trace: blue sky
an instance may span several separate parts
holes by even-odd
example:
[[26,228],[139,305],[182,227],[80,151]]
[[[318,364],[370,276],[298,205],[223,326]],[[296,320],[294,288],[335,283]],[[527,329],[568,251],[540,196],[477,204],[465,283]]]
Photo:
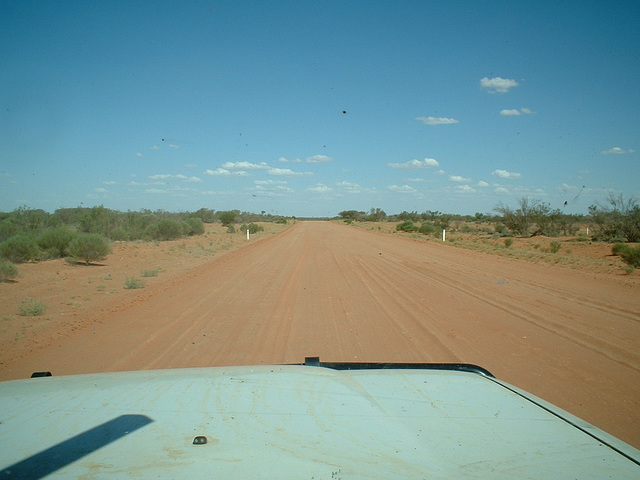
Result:
[[23,205],[52,211],[61,207],[102,205],[119,210],[159,209],[188,212],[202,207],[302,216],[334,216],[343,210],[381,208],[388,213],[434,210],[466,214],[491,212],[498,202],[514,206],[523,195],[543,201],[568,213],[587,213],[588,205],[605,202],[609,194],[640,197],[640,2],[477,2],[473,1],[361,2],[216,2],[46,2],[2,0],[0,20],[0,210],[9,211]]

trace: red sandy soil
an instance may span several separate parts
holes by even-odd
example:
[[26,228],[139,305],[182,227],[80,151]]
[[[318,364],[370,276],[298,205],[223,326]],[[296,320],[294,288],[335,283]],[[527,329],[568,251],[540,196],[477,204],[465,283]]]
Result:
[[[306,356],[319,356],[324,361],[407,362],[465,362],[481,365],[500,378],[549,401],[635,446],[640,448],[640,286],[637,275],[592,272],[544,263],[534,263],[327,222],[300,222],[275,234],[266,231],[248,242],[236,233],[236,245],[220,252],[220,244],[232,236],[211,228],[204,237],[161,244],[121,244],[101,266],[70,266],[61,260],[20,266],[22,276],[16,282],[0,284],[0,380],[30,377],[31,372],[49,370],[55,375],[145,369],[234,365],[301,363]],[[50,305],[43,317],[18,316],[20,300],[30,295]],[[121,287],[126,276],[140,276],[141,269],[159,269],[159,276],[148,278],[144,289],[127,291]]]

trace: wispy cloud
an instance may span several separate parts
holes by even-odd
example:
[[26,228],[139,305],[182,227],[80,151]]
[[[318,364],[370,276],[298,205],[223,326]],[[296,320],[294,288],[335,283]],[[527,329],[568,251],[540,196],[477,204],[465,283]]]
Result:
[[156,150],[160,150],[160,147],[156,146],[158,145],[153,145],[151,148],[151,150],[158,151]]
[[347,193],[358,194],[363,192],[363,187],[362,187],[358,184],[352,182],[346,181],[336,182],[335,186],[342,191]]
[[295,163],[299,163],[301,162],[300,158],[291,159],[291,160],[284,157],[281,157],[277,160],[283,163],[289,163],[287,162]]
[[471,194],[477,193],[478,192],[474,188],[467,184],[463,185],[459,185],[455,187],[455,191],[460,193]]
[[487,89],[489,93],[506,93],[510,90],[508,89],[519,86],[518,82],[512,79],[506,79],[499,77],[487,78],[489,77],[485,77],[480,80],[480,87]]
[[198,166],[198,165],[194,163],[189,163],[191,164],[185,164],[184,167],[187,168],[197,168]]
[[305,190],[311,192],[316,193],[327,193],[332,191],[333,189],[330,187],[326,185],[320,183],[314,187],[310,187]]
[[222,166],[223,169],[232,170],[267,170],[272,168],[264,162],[257,164],[252,163],[244,161],[239,162],[225,162]]
[[491,185],[485,181],[478,181],[476,185],[479,187],[488,187]]
[[391,185],[387,187],[390,191],[398,193],[414,193],[418,190],[406,184],[401,186],[395,185]]
[[612,154],[628,154],[633,153],[636,151],[632,149],[629,149],[626,150],[619,147],[612,147],[611,149],[603,151],[600,153],[605,155]]
[[233,171],[223,168],[219,168],[215,170],[208,169],[203,172],[204,175],[211,176],[248,176],[248,173],[246,171],[238,170]]
[[276,176],[297,177],[312,176],[315,174],[312,172],[296,172],[289,169],[274,168],[270,168],[267,172],[269,175]]
[[179,145],[173,144],[169,144],[169,147],[175,149],[179,149],[180,147]]
[[414,159],[404,163],[389,163],[388,166],[392,168],[409,170],[424,169],[438,167],[439,163],[435,159],[431,158],[426,158],[422,161]]
[[457,175],[451,175],[450,177],[449,175],[449,180],[453,182],[460,183],[471,182],[471,179],[467,178]]
[[497,169],[492,172],[492,175],[496,177],[496,178],[507,179],[514,179],[521,178],[521,174],[520,173],[512,172],[506,171],[508,170]]
[[116,185],[119,183],[115,181],[103,181],[102,184],[105,185]]
[[417,117],[416,120],[420,121],[425,124],[430,126],[448,124],[456,124],[460,122],[454,118],[440,117],[436,117],[430,116],[428,117]]
[[520,109],[504,109],[500,111],[500,115],[505,116],[516,116],[533,114],[536,113],[527,108],[522,108]]
[[138,152],[136,153],[136,157],[141,158],[145,157],[144,156],[142,153]]
[[323,155],[313,155],[315,156],[308,157],[306,160],[307,163],[322,163],[331,162],[333,159],[331,157]]
[[180,174],[175,175],[169,174],[158,174],[147,177],[152,181],[175,180],[179,180],[191,183],[199,183],[203,181],[199,178],[194,176],[188,177],[184,175]]

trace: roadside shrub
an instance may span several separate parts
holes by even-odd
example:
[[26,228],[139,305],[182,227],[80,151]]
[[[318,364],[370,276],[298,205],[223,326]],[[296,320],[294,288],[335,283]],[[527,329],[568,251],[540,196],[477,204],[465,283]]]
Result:
[[234,226],[233,225],[229,225],[227,229],[227,233],[232,234],[236,233],[236,230]]
[[153,240],[159,240],[160,235],[159,232],[158,225],[156,224],[151,224],[146,227],[143,234],[143,239],[150,241]]
[[76,258],[84,260],[88,266],[91,261],[103,260],[111,252],[111,248],[108,239],[101,235],[96,233],[85,233],[80,235],[71,242],[67,250],[69,255]]
[[617,243],[612,248],[612,253],[618,256],[626,263],[632,267],[636,268],[640,267],[640,245],[633,247],[625,244]]
[[550,247],[549,248],[550,252],[555,254],[556,253],[560,250],[561,246],[560,242],[556,242],[554,241],[550,243]]
[[433,225],[426,223],[424,223],[419,227],[418,232],[425,235],[427,235],[432,234],[436,232],[436,227]]
[[178,221],[170,219],[162,219],[157,223],[158,230],[159,240],[171,240],[181,238],[183,233],[182,225]]
[[137,278],[135,277],[127,277],[125,280],[124,284],[124,288],[127,289],[139,289],[144,287],[145,285],[145,281]]
[[44,231],[37,241],[40,248],[48,252],[50,256],[53,254],[54,258],[66,256],[66,251],[70,244],[77,236],[76,232],[65,226],[59,226],[61,227],[50,228]]
[[21,303],[18,308],[19,314],[23,316],[38,316],[44,314],[47,308],[46,304],[35,299],[31,297],[26,297],[28,298],[23,299]]
[[233,223],[234,223],[238,215],[238,212],[234,211],[222,211],[217,214],[219,219],[223,226],[229,226]]
[[158,269],[148,270],[146,269],[141,272],[142,277],[154,277],[158,276]]
[[196,217],[192,217],[185,220],[183,226],[184,234],[190,236],[196,235],[200,235],[204,234],[205,230],[204,223],[200,218]]
[[254,234],[260,231],[264,231],[264,227],[261,226],[254,223],[250,223],[249,225],[243,224],[240,228],[240,232],[246,232],[248,229],[250,234]]
[[12,237],[0,244],[0,256],[14,263],[22,263],[37,260],[40,253],[36,240],[32,237],[24,234],[20,234]]
[[504,244],[506,248],[510,248],[512,245],[514,240],[512,239],[514,238],[505,238],[504,240]]
[[2,282],[16,278],[18,275],[18,270],[16,266],[8,262],[2,261],[0,264],[0,282]]
[[399,231],[409,232],[413,232],[417,230],[417,228],[413,222],[409,220],[403,222],[396,225],[396,230]]

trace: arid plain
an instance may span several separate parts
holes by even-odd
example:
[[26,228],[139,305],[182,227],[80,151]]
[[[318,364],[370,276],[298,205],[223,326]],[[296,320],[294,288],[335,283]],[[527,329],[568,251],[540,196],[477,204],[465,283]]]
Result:
[[[27,378],[34,371],[50,370],[54,375],[146,369],[232,365],[299,363],[307,356],[317,356],[326,361],[399,362],[467,362],[483,366],[499,378],[532,392],[640,449],[640,287],[638,276],[526,261],[329,222],[299,222],[291,226],[271,225],[248,241],[241,234],[229,235],[219,226],[209,226],[205,236],[163,243],[119,243],[101,265],[67,265],[63,260],[21,265],[17,281],[0,284],[0,380]],[[18,315],[19,305],[26,298],[38,299],[48,306],[44,315],[32,317]],[[143,289],[124,289],[123,282],[134,275],[146,283]]]

